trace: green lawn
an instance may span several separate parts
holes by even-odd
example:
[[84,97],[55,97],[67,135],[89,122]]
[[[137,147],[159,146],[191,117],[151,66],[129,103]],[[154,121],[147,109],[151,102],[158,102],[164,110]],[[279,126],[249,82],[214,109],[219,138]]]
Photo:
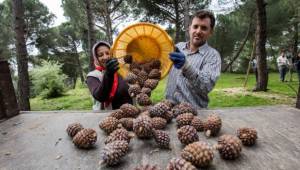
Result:
[[[281,104],[294,105],[296,98],[296,94],[292,89],[298,89],[298,82],[296,72],[293,76],[295,81],[291,82],[287,82],[283,83],[279,81],[279,77],[277,73],[273,73],[269,74],[268,92],[251,92],[251,90],[254,86],[255,80],[253,75],[250,75],[246,89],[243,88],[244,80],[246,75],[240,74],[232,74],[226,73],[221,75],[213,91],[209,95],[210,99],[209,108],[250,106],[269,105]],[[90,110],[92,105],[92,99],[87,88],[81,86],[67,92],[64,96],[52,99],[44,100],[39,97],[34,98],[30,100],[32,110]],[[158,86],[153,92],[151,97],[152,101],[156,103],[164,98],[165,89],[166,83],[166,79],[160,81]],[[291,89],[288,85],[292,86]]]

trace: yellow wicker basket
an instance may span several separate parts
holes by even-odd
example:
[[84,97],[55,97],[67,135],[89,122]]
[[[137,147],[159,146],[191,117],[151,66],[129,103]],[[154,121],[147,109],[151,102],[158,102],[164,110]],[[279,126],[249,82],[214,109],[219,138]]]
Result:
[[[122,31],[118,36],[113,44],[112,49],[112,53],[115,58],[120,58],[128,54],[132,55],[133,61],[139,63],[143,63],[148,62],[154,59],[158,59],[162,62],[161,73],[163,79],[168,73],[173,63],[169,59],[168,54],[174,50],[174,45],[172,40],[167,33],[161,28],[157,25],[149,23],[141,22],[142,23],[137,23],[129,26]],[[127,74],[129,69],[127,64],[126,66],[121,59],[119,72],[124,78]]]

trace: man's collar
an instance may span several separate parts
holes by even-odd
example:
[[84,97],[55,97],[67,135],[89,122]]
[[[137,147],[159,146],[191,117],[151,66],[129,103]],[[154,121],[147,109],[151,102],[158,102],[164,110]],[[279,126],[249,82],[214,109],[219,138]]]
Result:
[[[204,52],[203,53],[204,49],[206,49],[208,45],[207,42],[207,40],[204,44],[197,48],[199,49],[193,53],[198,53],[203,54]],[[187,42],[185,42],[185,46],[184,46],[183,50],[189,50],[189,41]]]

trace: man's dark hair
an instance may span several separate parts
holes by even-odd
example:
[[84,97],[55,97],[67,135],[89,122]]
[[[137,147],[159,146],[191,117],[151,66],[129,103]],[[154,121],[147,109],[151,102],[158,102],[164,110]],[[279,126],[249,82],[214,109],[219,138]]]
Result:
[[212,12],[205,10],[201,10],[199,11],[198,11],[191,17],[190,24],[191,25],[193,19],[196,17],[200,19],[209,18],[211,23],[210,24],[211,28],[214,29],[215,23],[215,18]]

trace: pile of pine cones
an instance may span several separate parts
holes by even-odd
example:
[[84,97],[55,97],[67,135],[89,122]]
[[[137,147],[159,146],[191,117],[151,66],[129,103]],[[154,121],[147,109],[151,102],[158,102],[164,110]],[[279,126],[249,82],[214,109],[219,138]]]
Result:
[[[218,135],[222,126],[222,121],[220,116],[214,113],[209,115],[206,119],[201,118],[197,115],[197,111],[190,103],[184,102],[175,105],[170,101],[166,99],[158,103],[153,104],[150,98],[152,90],[156,88],[161,77],[161,71],[160,73],[161,64],[159,60],[154,60],[150,62],[142,64],[134,63],[131,56],[126,56],[124,59],[125,63],[129,64],[129,72],[125,79],[130,86],[128,91],[131,97],[137,100],[138,106],[128,104],[124,104],[99,123],[99,127],[108,135],[104,141],[105,146],[100,153],[101,158],[100,163],[108,166],[112,166],[120,163],[125,155],[128,154],[131,140],[135,137],[140,140],[147,139],[154,139],[157,147],[165,149],[170,149],[170,135],[164,130],[174,117],[175,121],[176,119],[178,140],[185,146],[181,153],[180,158],[172,158],[167,165],[166,170],[195,170],[200,167],[200,168],[209,166],[212,162],[214,157],[214,150],[218,151],[221,158],[228,160],[237,159],[242,151],[242,145],[251,146],[255,144],[257,137],[257,131],[252,128],[241,128],[237,130],[237,136],[226,134],[219,137],[216,145],[212,146],[203,141],[199,141],[198,132],[203,132],[206,137],[214,137]],[[67,128],[68,135],[73,138],[73,143],[79,148],[89,149],[93,147],[97,139],[97,134],[95,130],[91,129],[84,129],[80,123],[72,123]],[[157,165],[146,164],[138,166],[134,170],[161,170]]]
[[124,62],[128,64],[129,66],[129,71],[126,77],[125,76],[125,81],[129,84],[129,88],[128,91],[131,97],[135,99],[140,106],[148,106],[152,104],[152,102],[150,98],[152,90],[154,90],[157,86],[161,77],[161,63],[159,60],[155,60],[141,64],[137,63],[133,61],[132,56],[128,55],[124,57]]

